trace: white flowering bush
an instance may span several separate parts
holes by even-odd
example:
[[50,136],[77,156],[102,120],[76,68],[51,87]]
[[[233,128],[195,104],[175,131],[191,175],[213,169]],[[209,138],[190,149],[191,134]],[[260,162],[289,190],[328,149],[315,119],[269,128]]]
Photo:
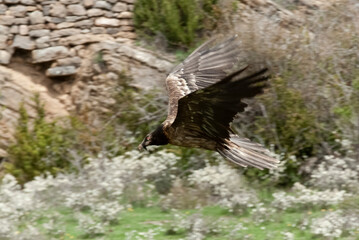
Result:
[[358,172],[359,170],[359,166],[357,162],[354,158],[346,157],[337,157],[330,155],[332,156],[325,156],[324,158],[325,160],[312,172],[310,181],[311,185],[317,188],[322,189],[346,189],[352,191],[359,192],[359,176]]
[[321,207],[328,206],[337,204],[341,202],[351,195],[347,193],[343,190],[329,190],[321,191],[310,189],[299,183],[295,183],[292,189],[292,193],[281,192],[277,192],[273,194],[274,199],[271,205],[281,210],[292,208],[298,208]]
[[317,235],[321,235],[327,238],[338,238],[342,236],[344,232],[346,232],[353,236],[357,236],[359,229],[359,212],[344,213],[341,209],[336,211],[325,214],[323,217],[316,218],[312,220],[311,229],[310,227],[312,233]]
[[[11,175],[5,175],[1,182],[0,189],[0,239],[20,239],[20,235],[16,233],[18,228],[21,224],[20,219],[27,219],[27,214],[34,210],[41,208],[44,208],[44,204],[38,200],[37,196],[37,192],[41,192],[43,188],[38,185],[25,185],[23,189],[21,187],[17,182],[15,178]],[[27,235],[31,236],[38,235],[29,223],[28,226],[24,231],[29,232]]]
[[78,220],[78,228],[84,231],[84,235],[88,237],[92,237],[105,234],[106,230],[107,222],[96,221],[96,219],[92,218],[93,217],[81,213],[77,213],[76,216],[76,217]]
[[252,209],[251,213],[252,219],[254,223],[259,224],[269,221],[274,221],[273,216],[276,212],[276,209],[270,207],[266,207],[263,203],[260,203],[256,204],[255,208]]
[[159,228],[149,229],[148,231],[142,232],[134,230],[132,231],[127,232],[126,235],[125,240],[153,240],[157,239],[155,237],[165,230],[161,227],[157,227]]
[[168,227],[167,232],[173,234],[182,233],[186,233],[186,240],[201,240],[205,238],[210,235],[217,234],[223,231],[224,227],[222,224],[224,219],[216,219],[216,220],[206,217],[199,213],[187,214],[180,212],[176,210],[173,210],[173,219],[172,223]]
[[[96,158],[88,158],[88,164],[79,169],[78,173],[59,174],[55,177],[51,175],[47,176],[39,176],[21,187],[13,176],[7,175],[3,178],[0,187],[0,239],[20,239],[21,232],[30,231],[35,236],[35,230],[25,229],[15,235],[22,223],[26,220],[28,226],[37,219],[42,217],[41,213],[37,215],[36,210],[43,210],[65,206],[78,212],[77,216],[80,227],[86,235],[96,235],[103,234],[108,224],[117,222],[121,213],[124,208],[119,201],[124,198],[123,193],[131,194],[145,198],[151,198],[143,195],[148,188],[148,194],[154,194],[154,185],[150,184],[148,180],[155,182],[156,178],[165,175],[170,176],[178,157],[171,153],[160,151],[150,155],[136,151],[132,151],[118,157],[110,158],[100,155]],[[48,223],[43,226],[47,233],[60,225],[50,218]],[[79,213],[83,210],[89,210],[89,216]],[[61,234],[60,230],[49,235],[55,236]],[[31,239],[41,239],[36,237]]]
[[237,170],[233,168],[223,161],[220,161],[218,165],[208,165],[202,169],[196,170],[189,176],[189,181],[193,184],[199,186],[203,188],[208,188],[212,189],[213,194],[218,197],[218,204],[223,207],[233,212],[238,211],[242,211],[248,208],[253,207],[258,200],[256,195],[254,191],[252,191],[245,187],[244,180],[240,176]]

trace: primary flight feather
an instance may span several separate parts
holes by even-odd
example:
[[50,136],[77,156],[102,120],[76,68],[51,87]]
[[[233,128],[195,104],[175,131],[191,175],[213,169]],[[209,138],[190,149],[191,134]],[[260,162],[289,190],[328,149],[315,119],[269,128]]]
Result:
[[202,148],[219,152],[222,156],[231,162],[244,167],[251,166],[261,169],[276,167],[277,160],[269,156],[269,151],[259,144],[238,136],[230,129],[230,124],[238,112],[243,112],[247,104],[243,102],[243,98],[250,98],[262,92],[268,79],[267,69],[263,69],[247,76],[242,75],[246,68],[245,66],[229,74],[238,62],[239,50],[235,36],[213,47],[214,39],[210,40],[199,47],[170,73],[165,81],[169,97],[168,115],[165,121],[152,132],[148,134],[139,146],[140,151],[150,145],[164,145],[169,143],[178,146]]

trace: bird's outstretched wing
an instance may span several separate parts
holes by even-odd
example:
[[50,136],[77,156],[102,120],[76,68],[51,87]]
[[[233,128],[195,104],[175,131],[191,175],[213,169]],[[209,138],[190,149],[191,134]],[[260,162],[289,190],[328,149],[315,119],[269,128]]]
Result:
[[220,81],[208,87],[193,92],[179,99],[178,106],[178,113],[172,125],[173,128],[181,127],[187,129],[190,134],[194,136],[215,140],[219,143],[224,143],[225,139],[229,139],[231,133],[230,124],[237,113],[243,111],[247,104],[242,101],[245,98],[249,98],[261,93],[266,85],[265,83],[268,78],[267,73],[267,68],[245,77],[240,77],[241,73],[246,69],[242,69],[225,77]]
[[269,156],[269,151],[259,144],[251,142],[247,139],[236,136],[230,129],[230,124],[237,113],[242,112],[247,105],[241,100],[252,97],[262,92],[268,78],[267,73],[267,68],[245,77],[241,77],[242,69],[229,75],[218,82],[208,87],[193,92],[179,99],[178,106],[178,113],[172,125],[173,129],[185,129],[184,134],[189,137],[203,139],[209,142],[214,140],[217,144],[216,149],[223,157],[236,164],[244,167],[249,166],[253,166],[260,169],[267,168],[274,168],[279,161]]
[[235,36],[219,44],[214,46],[216,39],[209,40],[198,48],[180,64],[176,66],[166,79],[166,84],[169,97],[169,101],[168,120],[172,123],[174,120],[177,113],[178,101],[181,98],[197,90],[210,86],[224,78],[228,73],[238,62],[239,49],[238,46],[238,41],[236,36]]

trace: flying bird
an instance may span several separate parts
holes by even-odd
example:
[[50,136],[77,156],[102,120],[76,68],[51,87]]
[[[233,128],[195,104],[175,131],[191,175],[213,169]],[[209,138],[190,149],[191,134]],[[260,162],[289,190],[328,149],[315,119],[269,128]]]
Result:
[[235,164],[243,167],[252,166],[260,169],[276,167],[277,159],[271,157],[269,151],[259,144],[238,136],[231,130],[230,124],[238,112],[243,112],[247,105],[242,99],[253,97],[258,94],[262,93],[268,79],[267,68],[245,76],[244,72],[248,67],[243,67],[234,71],[230,72],[238,62],[239,51],[236,36],[214,46],[215,39],[210,40],[199,47],[181,63],[173,69],[166,79],[166,86],[169,97],[168,114],[167,119],[153,131],[146,136],[138,148],[142,150],[151,145],[162,145],[171,144],[186,147],[193,147],[216,151],[226,159]]

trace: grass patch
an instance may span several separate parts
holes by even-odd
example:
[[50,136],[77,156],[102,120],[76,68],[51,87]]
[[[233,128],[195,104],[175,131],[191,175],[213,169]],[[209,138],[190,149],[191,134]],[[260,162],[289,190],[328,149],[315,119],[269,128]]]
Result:
[[[303,225],[303,221],[322,216],[326,212],[319,210],[307,211],[299,210],[296,212],[291,211],[277,212],[272,216],[271,220],[259,224],[254,222],[250,212],[246,214],[238,216],[229,213],[224,209],[217,206],[210,206],[197,210],[191,209],[177,211],[186,216],[190,216],[196,213],[200,213],[203,218],[208,218],[217,220],[221,219],[220,223],[224,226],[219,233],[207,236],[205,239],[213,240],[230,239],[251,239],[255,240],[270,239],[286,239],[283,233],[288,232],[294,234],[294,239],[322,239],[310,233],[310,231]],[[163,212],[159,207],[141,208],[128,208],[122,213],[118,224],[107,226],[105,235],[90,238],[85,236],[81,230],[77,227],[77,222],[71,209],[55,209],[49,212],[49,216],[55,212],[60,214],[61,221],[63,221],[65,231],[59,239],[126,239],[126,234],[133,232],[141,233],[150,231],[152,229],[160,229],[154,239],[158,240],[173,239],[182,239],[187,236],[187,232],[180,232],[172,234],[168,234],[168,227],[174,220],[172,212]],[[45,218],[42,218],[37,222],[40,226],[49,220]],[[237,224],[242,224],[243,228],[237,231],[233,229]]]

